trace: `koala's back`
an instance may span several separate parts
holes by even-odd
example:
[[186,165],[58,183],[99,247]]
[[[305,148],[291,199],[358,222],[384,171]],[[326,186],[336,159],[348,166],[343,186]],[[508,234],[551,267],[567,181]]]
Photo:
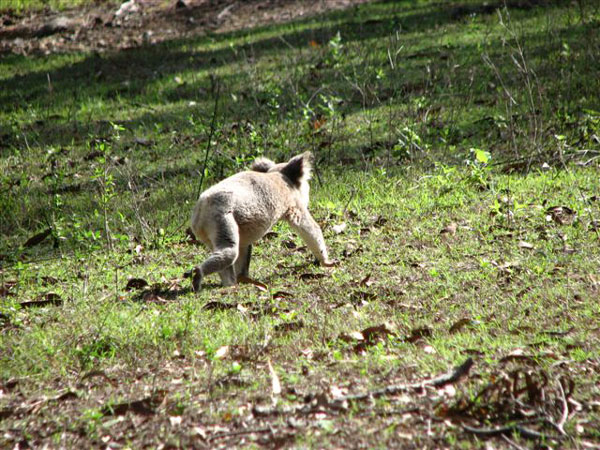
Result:
[[192,223],[194,232],[198,237],[207,232],[219,215],[232,213],[240,231],[240,244],[249,244],[261,238],[271,227],[275,223],[293,207],[296,200],[294,191],[279,173],[265,173],[248,171],[236,174],[222,181],[203,192],[195,208]]

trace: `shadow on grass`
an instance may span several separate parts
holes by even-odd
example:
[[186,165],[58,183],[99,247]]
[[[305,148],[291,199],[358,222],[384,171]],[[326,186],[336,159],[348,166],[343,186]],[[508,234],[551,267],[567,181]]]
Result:
[[[503,102],[500,89],[489,87],[495,76],[482,65],[481,55],[484,50],[496,61],[506,89],[519,90],[524,82],[511,60],[511,56],[500,39],[491,42],[482,50],[478,43],[448,43],[442,27],[449,24],[465,24],[475,15],[490,15],[505,3],[461,2],[452,5],[386,1],[290,23],[199,38],[173,40],[150,47],[142,47],[104,54],[88,54],[81,60],[49,70],[38,70],[0,80],[0,112],[7,114],[37,108],[39,113],[25,123],[0,125],[0,155],[28,145],[16,137],[22,133],[33,144],[33,152],[40,152],[41,163],[50,166],[52,162],[35,147],[67,146],[109,136],[113,129],[109,121],[88,115],[87,120],[73,114],[82,100],[107,101],[107,108],[131,105],[139,108],[137,115],[118,123],[133,133],[162,123],[179,135],[195,136],[190,142],[168,146],[176,152],[197,151],[205,139],[205,127],[190,125],[190,115],[210,116],[217,81],[223,88],[222,116],[228,121],[263,123],[272,119],[270,87],[254,85],[245,73],[216,74],[231,63],[252,65],[257,60],[276,60],[274,72],[295,70],[284,57],[290,51],[298,53],[307,71],[295,75],[300,94],[291,93],[286,83],[274,76],[270,80],[281,94],[277,121],[302,122],[301,103],[324,88],[345,99],[339,108],[342,116],[379,107],[388,102],[403,105],[422,97],[436,108],[471,108],[474,112],[470,122],[457,124],[447,120],[441,124],[423,121],[423,137],[438,135],[441,127],[450,127],[447,143],[456,145],[466,138],[486,137],[495,128],[489,111]],[[557,56],[566,41],[574,48],[598,31],[595,23],[576,23],[553,34],[546,30],[524,30],[528,53],[535,61],[538,82],[548,96],[562,93],[560,70],[565,61]],[[169,167],[170,160],[163,147],[151,145],[144,148],[124,145],[116,151],[133,158],[154,157],[155,163],[140,169],[132,178],[117,172],[114,176],[115,190],[119,193],[127,191],[130,182],[145,187],[162,188],[151,180],[190,179],[197,175],[199,164],[190,161]],[[369,78],[374,69],[388,62],[374,59],[365,44],[372,40],[388,40],[397,30],[407,51],[400,54],[401,71],[392,73],[379,82]],[[90,212],[95,210],[97,183],[88,178],[52,186],[41,184],[21,189],[18,195],[42,198],[54,194],[73,194],[72,198],[86,196]],[[572,61],[576,77],[573,89],[593,107],[598,100],[594,93],[599,81],[589,78],[600,70],[598,60],[581,58]],[[545,14],[565,1],[516,0],[508,3],[509,7],[532,16]],[[365,82],[375,83],[376,96],[367,102],[343,76],[357,68],[364,71]],[[330,60],[328,43],[339,30],[346,48],[356,52],[357,61],[342,60],[334,64]],[[48,208],[45,202],[29,205],[28,217],[43,217]],[[186,83],[165,82],[172,76],[187,71],[199,74]],[[365,154],[370,150],[368,146],[349,144],[342,151]],[[3,57],[3,64],[21,64],[24,56]],[[156,210],[162,207],[164,199],[155,199],[148,208]],[[224,46],[213,50],[189,50],[203,45]],[[229,47],[224,44],[235,39],[253,41]],[[372,144],[388,148],[392,143],[380,139]],[[454,78],[450,88],[444,81],[451,71]],[[0,230],[9,237],[18,228]],[[253,35],[277,35],[253,40]],[[548,102],[549,108],[559,108],[555,103]],[[318,48],[312,48],[310,41],[318,42]],[[52,91],[48,91],[48,78],[53,85]],[[190,108],[189,101],[197,102],[197,106]]]
[[[80,99],[96,98],[105,100],[134,101],[143,98],[149,85],[172,74],[186,71],[213,72],[244,57],[255,60],[287,50],[307,48],[312,40],[324,46],[339,30],[345,43],[357,43],[374,39],[386,39],[400,29],[405,40],[410,42],[412,32],[422,33],[479,14],[490,15],[503,6],[505,2],[483,3],[459,2],[450,7],[443,5],[411,5],[408,1],[398,2],[386,1],[380,5],[393,5],[392,13],[385,11],[383,15],[375,7],[372,13],[358,8],[279,25],[198,38],[170,40],[153,46],[146,46],[103,54],[91,53],[81,61],[66,64],[53,70],[42,70],[20,74],[0,80],[0,110],[9,113],[26,104],[50,105],[54,108],[69,107]],[[167,102],[190,98],[203,100],[199,92],[206,91],[210,84],[206,74],[201,81],[183,88],[178,87],[165,94]],[[263,38],[250,43],[212,50],[182,50],[206,44],[219,44],[261,33],[278,33],[276,37]],[[508,2],[509,7],[528,11],[537,5],[558,6],[565,1],[533,0],[515,0]],[[9,65],[18,64],[27,57],[12,55],[4,58],[3,63]],[[433,48],[422,52],[417,57],[422,58],[439,56],[439,49]],[[474,55],[474,48],[462,47],[460,52]],[[545,8],[537,8],[534,13],[541,13]],[[251,111],[255,105],[250,104],[245,110]],[[226,77],[222,82],[227,85],[230,80]],[[53,92],[48,89],[50,79]]]

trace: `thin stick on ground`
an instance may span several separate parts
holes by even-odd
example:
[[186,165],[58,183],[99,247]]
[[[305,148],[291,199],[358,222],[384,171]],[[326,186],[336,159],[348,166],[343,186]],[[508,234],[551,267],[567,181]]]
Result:
[[426,386],[441,387],[447,384],[458,381],[463,376],[467,375],[474,363],[473,358],[468,358],[466,361],[451,371],[429,380],[426,380],[421,382],[386,386],[387,387],[361,394],[351,395],[337,399],[341,401],[345,400],[352,401],[356,401],[374,397],[379,397],[387,395],[392,395],[412,389],[418,389]]
[[466,425],[462,425],[464,430],[482,437],[486,437],[506,435],[510,435],[516,433],[527,439],[547,439],[560,440],[565,438],[565,436],[546,435],[546,434],[527,428],[521,425],[516,424],[495,428],[477,428]]
[[560,379],[557,383],[559,394],[560,392],[560,399],[562,403],[563,410],[562,411],[561,417],[559,421],[556,425],[556,427],[562,436],[567,434],[564,429],[564,426],[568,418],[569,413],[569,409],[567,399]]
[[457,381],[464,376],[466,376],[474,363],[472,358],[468,358],[465,362],[450,371],[432,379],[419,382],[387,386],[383,388],[364,393],[337,397],[332,401],[322,398],[314,404],[279,408],[262,407],[257,405],[252,409],[254,414],[260,416],[295,414],[308,414],[319,408],[324,406],[335,409],[339,409],[346,402],[355,401],[361,401],[373,398],[389,395],[393,395],[410,390],[419,389],[427,386],[440,387]]
[[274,431],[271,427],[263,427],[261,428],[255,428],[239,430],[234,430],[232,431],[219,433],[208,438],[208,441],[212,441],[214,440],[243,435],[257,433],[255,434],[262,433],[266,433]]

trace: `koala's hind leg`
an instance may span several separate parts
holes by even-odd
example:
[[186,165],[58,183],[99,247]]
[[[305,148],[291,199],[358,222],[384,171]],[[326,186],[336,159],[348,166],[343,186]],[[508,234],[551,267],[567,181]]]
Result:
[[235,272],[237,277],[244,277],[249,278],[249,269],[252,249],[252,245],[248,245],[246,246],[242,246],[240,247],[238,259],[236,260],[235,267]]
[[239,250],[239,230],[232,213],[228,213],[224,215],[217,215],[212,218],[205,228],[208,232],[208,236],[212,245],[213,250],[211,254],[198,268],[194,269],[194,277],[193,284],[194,290],[198,290],[203,277],[215,272],[219,272],[223,285],[228,286],[236,283],[236,277],[234,264],[238,258]]
[[232,266],[229,266],[225,269],[219,272],[220,278],[221,278],[222,286],[231,286],[235,284],[236,284],[237,280],[236,274],[235,272],[234,265],[230,265]]

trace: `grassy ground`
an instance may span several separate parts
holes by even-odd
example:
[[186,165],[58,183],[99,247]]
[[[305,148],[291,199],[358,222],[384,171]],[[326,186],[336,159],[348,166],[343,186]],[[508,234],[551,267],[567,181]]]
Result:
[[[474,1],[452,5],[426,2],[376,2],[315,18],[231,33],[176,40],[120,52],[56,54],[36,57],[4,55],[0,69],[0,233],[0,446],[171,447],[261,446],[476,447],[543,446],[581,447],[600,444],[600,307],[597,301],[600,285],[600,196],[598,158],[600,152],[599,9],[594,3],[509,3],[509,7]],[[185,235],[197,191],[246,167],[259,154],[281,160],[308,149],[315,153],[317,170],[312,185],[311,209],[339,266],[325,269],[312,265],[307,251],[286,225],[278,225],[256,248],[251,274],[267,286],[220,287],[214,277],[198,296],[182,275],[207,255]],[[468,361],[474,365],[456,381],[426,383]]]
[[[93,0],[4,0],[0,8],[0,12],[4,11],[27,12],[41,10],[45,8],[49,8],[55,10],[63,10],[68,8],[72,8],[89,4],[94,3]],[[118,4],[118,0],[108,0],[108,2]]]

